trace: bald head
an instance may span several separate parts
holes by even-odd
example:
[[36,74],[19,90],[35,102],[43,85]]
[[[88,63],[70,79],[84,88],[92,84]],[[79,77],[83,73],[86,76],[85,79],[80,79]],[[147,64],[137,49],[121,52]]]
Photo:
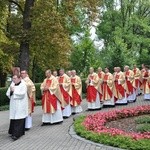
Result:
[[97,71],[100,72],[102,71],[102,68],[100,67],[98,67]]
[[70,70],[68,72],[67,70],[67,74],[70,78],[72,74],[72,72]]
[[89,71],[91,75],[94,71],[94,68],[92,67],[90,67]]
[[117,72],[117,67],[114,67],[114,72]]
[[71,71],[72,73],[73,78],[76,74],[76,70],[73,70]]
[[129,66],[125,65],[127,66],[124,66],[124,71],[128,71],[129,70]]
[[107,66],[105,69],[105,73],[108,73],[109,72],[109,68]]
[[62,76],[64,74],[65,70],[64,69],[60,69],[59,72],[60,76]]
[[53,76],[57,77],[58,73],[57,75],[57,71],[53,71]]
[[121,68],[120,67],[116,67],[117,72],[120,72],[121,70]]
[[45,76],[48,78],[50,78],[51,74],[51,70],[49,68],[47,71],[46,69]]

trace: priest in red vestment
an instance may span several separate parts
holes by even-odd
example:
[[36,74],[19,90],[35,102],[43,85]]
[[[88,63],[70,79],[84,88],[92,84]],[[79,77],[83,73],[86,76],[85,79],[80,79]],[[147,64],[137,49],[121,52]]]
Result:
[[101,67],[99,67],[97,71],[98,71],[99,83],[98,92],[99,90],[99,95],[101,103],[103,102],[102,98],[103,90],[103,81],[105,73],[103,72]]
[[72,90],[71,81],[69,76],[65,74],[64,69],[60,69],[59,74],[60,76],[58,78],[60,88],[62,97],[63,97],[64,101],[64,103],[62,103],[62,110],[63,116],[64,118],[68,118],[71,114],[72,113],[71,110],[70,100],[72,96]]
[[141,75],[140,81],[141,83],[140,89],[141,89],[142,94],[144,94],[143,87],[143,77],[146,70],[145,68],[145,64],[142,64]]
[[22,70],[21,72],[21,76],[23,80],[24,81],[25,81],[27,87],[28,101],[28,114],[29,114],[27,118],[26,116],[25,125],[26,130],[29,130],[32,126],[32,113],[34,112],[34,108],[36,101],[36,95],[35,97],[36,90],[35,86],[31,79],[30,79],[28,74],[26,70]]
[[110,73],[108,68],[106,66],[105,71],[105,72],[103,84],[103,98],[102,98],[104,102],[103,105],[106,106],[115,106],[114,98],[113,93],[113,75]]
[[76,75],[76,71],[74,70],[72,70],[71,73],[72,73],[71,80],[72,91],[71,104],[72,112],[73,114],[82,112],[81,101],[82,103],[82,84],[81,79],[80,77]]
[[135,102],[136,100],[136,90],[134,86],[134,72],[133,71],[129,69],[129,66],[125,66],[124,68],[125,82],[125,88],[128,102]]
[[146,100],[150,100],[150,73],[149,66],[145,65],[145,72],[144,72],[142,77],[143,79],[143,87],[144,99]]
[[99,85],[99,79],[98,74],[94,72],[94,68],[91,67],[89,71],[90,73],[88,76],[88,77],[85,83],[86,83],[87,87],[87,99],[86,97],[88,104],[88,109],[92,109],[92,110],[96,109],[100,109],[102,106],[102,104],[100,102],[100,98],[98,89]]
[[140,92],[141,81],[140,83],[141,75],[141,70],[140,72],[139,67],[138,69],[136,65],[135,64],[133,69],[134,75],[134,80],[135,78],[134,83],[133,87],[134,86],[136,90],[136,95],[140,95],[141,91]]
[[123,72],[122,72],[120,67],[116,67],[116,73],[114,77],[114,81],[113,92],[115,100],[115,104],[127,104],[127,100],[124,86],[125,81],[125,77]]
[[62,122],[63,120],[61,106],[62,98],[61,98],[59,86],[57,78],[55,77],[51,74],[51,70],[47,70],[45,74],[46,76],[46,80],[45,78],[42,84],[41,83],[42,99],[42,105],[43,113],[42,120],[43,124],[41,125],[44,125],[58,123]]

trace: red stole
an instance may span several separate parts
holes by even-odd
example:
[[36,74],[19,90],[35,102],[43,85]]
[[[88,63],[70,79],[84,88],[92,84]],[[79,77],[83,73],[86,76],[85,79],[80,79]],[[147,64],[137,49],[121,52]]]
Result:
[[101,78],[102,78],[102,73],[98,73],[98,77]]
[[[72,103],[71,102],[72,106],[75,106],[75,101],[79,106],[81,102],[81,98],[74,86],[73,84],[72,87],[72,95],[71,99]],[[71,83],[75,83],[75,78],[71,78]]]
[[[135,79],[135,86],[137,89],[139,85],[140,87],[140,83],[139,79]],[[136,73],[137,69],[133,69],[134,75],[136,75]]]
[[[144,92],[145,90],[147,79],[143,79],[143,80]],[[144,74],[144,77],[148,77],[149,75],[147,70]],[[150,84],[148,85],[149,87],[150,89]]]
[[133,69],[134,75],[136,74],[136,69]]
[[[54,94],[52,95],[49,90],[45,91],[44,90],[42,97],[42,107],[44,110],[44,106],[46,102],[46,113],[51,113],[51,106],[50,108],[51,104],[56,111],[57,109],[57,99],[55,95]],[[47,79],[46,82],[46,86],[48,87],[52,86],[51,85],[52,80]]]
[[107,92],[112,99],[112,92],[107,84],[107,81],[109,76],[110,75],[106,74],[104,76],[103,89],[103,93],[104,91],[103,95],[103,99],[106,100],[106,93],[107,95]]
[[[67,91],[64,90],[63,85],[60,85],[60,89],[64,99],[67,104],[69,104],[70,97]],[[59,78],[59,83],[63,83],[64,82],[64,78],[65,77],[61,76]]]
[[[117,96],[118,94],[118,92],[123,96],[121,97],[125,97],[125,91],[121,84],[118,84],[119,75],[117,74],[116,73],[115,80],[115,85],[117,92]],[[118,97],[119,97],[120,96],[118,96]]]
[[[132,95],[133,94],[133,90],[134,88],[132,84],[128,79],[129,73],[131,72],[127,71],[125,74],[126,83],[129,91]],[[128,97],[128,94],[127,95]]]
[[[89,85],[87,88],[87,101],[90,102],[95,102],[96,100],[97,91],[94,86]],[[93,80],[94,78],[94,76],[90,75],[90,80]]]
[[30,98],[31,104],[31,111],[33,114],[34,111],[35,103],[33,98],[34,97]]

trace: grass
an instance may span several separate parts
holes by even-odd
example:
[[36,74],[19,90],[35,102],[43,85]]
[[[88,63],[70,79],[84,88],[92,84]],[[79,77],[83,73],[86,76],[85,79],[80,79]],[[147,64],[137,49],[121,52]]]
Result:
[[143,124],[139,124],[136,126],[136,130],[139,132],[143,133],[144,132],[150,132],[150,124],[145,123]]
[[146,132],[150,132],[150,116],[140,116],[142,117],[138,117],[135,121],[137,124],[136,128],[137,132],[142,132],[140,133]]
[[143,116],[139,117],[135,120],[137,124],[150,123],[150,116]]

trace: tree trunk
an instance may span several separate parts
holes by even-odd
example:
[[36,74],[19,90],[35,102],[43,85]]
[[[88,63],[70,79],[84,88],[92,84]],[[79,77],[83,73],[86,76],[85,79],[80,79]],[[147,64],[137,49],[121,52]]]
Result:
[[26,0],[25,3],[23,14],[23,32],[24,36],[23,34],[24,39],[21,40],[20,45],[20,49],[19,64],[21,70],[28,70],[29,68],[29,41],[30,43],[28,35],[29,31],[31,28],[31,19],[30,21],[31,13],[31,8],[32,8],[34,4],[34,0]]
[[2,73],[0,70],[0,87],[5,87],[7,74],[6,73]]

